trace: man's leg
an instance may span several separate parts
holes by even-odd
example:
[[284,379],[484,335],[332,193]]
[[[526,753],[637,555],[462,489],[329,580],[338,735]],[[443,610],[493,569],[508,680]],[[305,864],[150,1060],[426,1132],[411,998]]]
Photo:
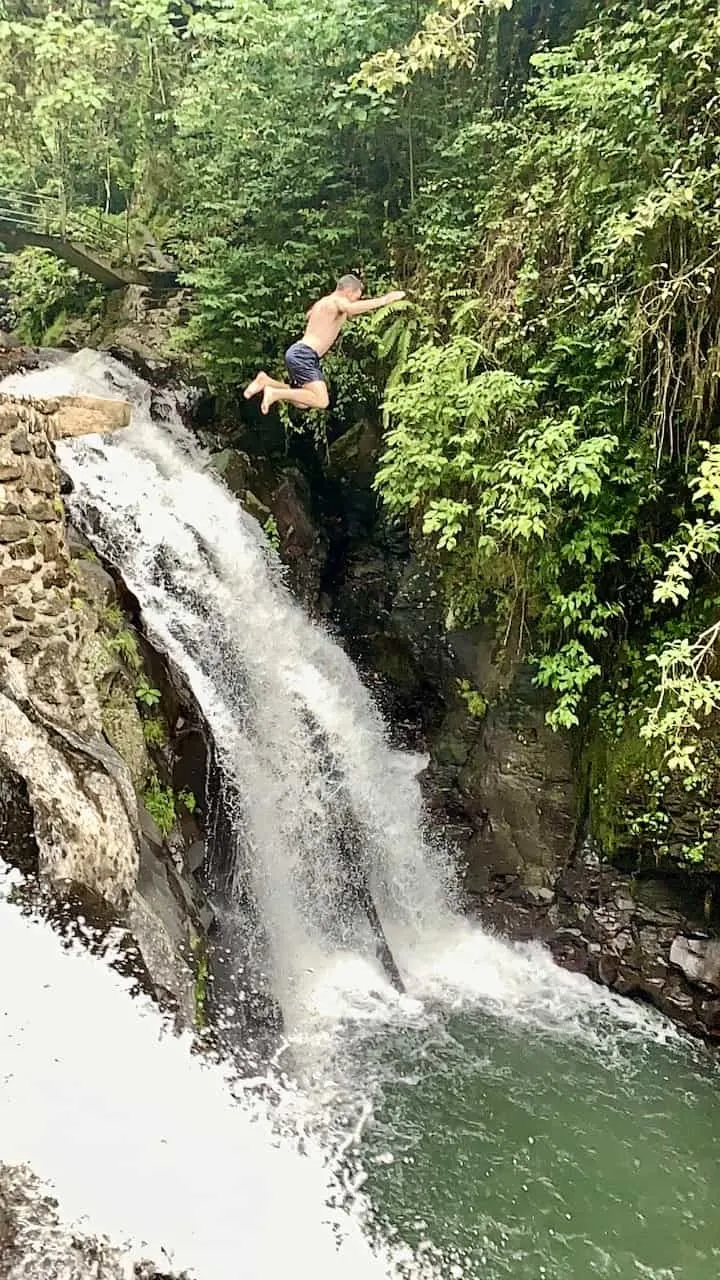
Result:
[[307,383],[297,389],[291,388],[285,384],[272,383],[268,382],[265,386],[262,403],[262,413],[267,414],[274,403],[281,401],[285,401],[302,408],[323,410],[329,406],[329,397],[326,383],[320,380]]
[[244,398],[250,399],[257,395],[268,385],[280,388],[288,385],[280,381],[272,378],[264,371],[260,371],[255,378],[247,387],[244,392]]

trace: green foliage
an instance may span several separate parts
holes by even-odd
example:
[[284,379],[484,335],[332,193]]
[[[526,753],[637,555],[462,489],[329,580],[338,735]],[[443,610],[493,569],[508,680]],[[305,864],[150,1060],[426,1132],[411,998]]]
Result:
[[[717,651],[720,638],[720,621],[714,621],[697,635],[682,633],[674,635],[660,648],[649,653],[648,659],[657,669],[654,704],[648,709],[640,733],[647,741],[661,744],[667,769],[682,776],[686,789],[701,788],[708,774],[708,751],[713,752],[712,743],[708,741],[709,722],[720,710],[720,681],[717,677]],[[654,602],[678,607],[690,600],[699,573],[715,575],[714,565],[720,548],[720,522],[699,516],[695,520],[681,523],[676,541],[669,548],[665,575],[655,583]],[[706,505],[711,516],[720,517],[720,448],[704,441],[700,443],[701,457],[697,475],[689,481],[694,503]],[[707,601],[716,607],[720,600],[716,597]]]
[[157,775],[154,773],[142,796],[143,800],[148,812],[156,823],[163,837],[167,836],[173,828],[178,820],[178,805],[191,814],[197,809],[197,799],[189,789],[185,788],[176,795],[171,788],[162,786]]
[[275,551],[279,551],[281,543],[278,527],[275,518],[271,514],[267,519],[263,527],[264,532],[270,545]]
[[143,801],[148,812],[155,822],[163,837],[167,837],[177,821],[175,797],[171,788],[163,787],[155,773],[142,795]]
[[135,690],[135,694],[136,700],[146,707],[151,708],[159,704],[162,696],[161,691],[151,686],[145,677],[143,676],[138,683]]
[[15,328],[19,338],[27,342],[51,346],[60,340],[69,316],[80,314],[98,292],[95,286],[82,280],[78,271],[42,250],[29,248],[23,250],[10,259],[8,286],[10,307],[15,319]]
[[206,1007],[208,991],[209,969],[207,950],[203,940],[196,934],[192,934],[191,948],[195,962],[195,984],[194,988],[195,1006],[195,1025],[198,1030],[204,1029],[206,1022]]
[[[506,370],[478,369],[483,350],[475,340],[462,336],[442,346],[422,345],[408,358],[385,400],[392,424],[376,482],[390,511],[419,514],[418,531],[432,540],[444,577],[453,624],[473,624],[490,602],[503,614],[507,634],[515,629],[521,644],[530,618],[537,616],[544,631],[556,637],[575,629],[577,635],[541,659],[537,681],[561,694],[551,718],[554,725],[577,725],[577,710],[586,686],[602,670],[589,654],[586,641],[603,639],[618,607],[599,598],[591,570],[606,559],[608,527],[602,516],[602,489],[618,445],[618,437],[598,427],[575,405],[560,419],[538,413],[538,386]],[[583,536],[567,538],[566,529],[583,527]]]
[[3,138],[0,144],[0,169],[4,179],[24,190],[59,193],[61,222],[76,202],[100,203],[104,208],[124,207],[153,152],[160,151],[167,135],[168,79],[180,73],[180,35],[172,24],[170,0],[95,0],[66,0],[61,7],[49,0],[41,0],[29,5],[20,0],[4,0],[0,8],[0,101],[3,113]]
[[[119,605],[112,603],[105,607],[100,616],[100,624],[107,637],[105,642],[109,650],[118,655],[133,674],[138,675],[142,670],[142,660],[136,635],[127,625],[128,620]],[[152,690],[143,675],[137,682],[136,695],[139,701],[151,707],[157,699],[151,698],[157,691]],[[146,695],[150,695],[151,700],[147,702]]]
[[[344,271],[362,268],[372,281],[383,258],[383,216],[388,201],[396,202],[406,175],[395,159],[406,144],[402,123],[391,108],[372,112],[347,92],[346,81],[364,57],[409,30],[407,9],[393,2],[361,7],[350,0],[308,0],[303,5],[286,0],[277,5],[243,4],[242,22],[230,22],[228,9],[208,7],[191,25],[198,43],[190,72],[175,101],[177,179],[183,185],[183,211],[176,223],[176,243],[196,295],[196,307],[183,342],[204,355],[214,382],[237,381],[258,365],[279,372],[282,350],[303,326],[306,307]],[[227,85],[242,85],[242,92],[228,94]]]
[[197,807],[197,801],[193,792],[184,787],[178,794],[177,800],[190,814],[194,813]]
[[[103,609],[100,620],[104,628],[111,633],[115,633],[122,629],[125,623],[125,615],[117,604],[110,604]],[[92,552],[90,558],[96,558]]]
[[467,680],[458,680],[457,685],[459,693],[467,708],[470,715],[478,720],[482,720],[487,713],[488,705],[486,698],[478,690],[474,689]]
[[[713,435],[719,419],[720,281],[718,186],[720,155],[713,133],[719,110],[714,75],[720,53],[720,21],[702,0],[661,0],[651,7],[630,3],[599,4],[572,41],[532,54],[529,84],[506,83],[513,102],[507,112],[475,101],[445,133],[433,172],[420,182],[411,225],[394,229],[396,245],[412,233],[415,267],[412,339],[397,352],[398,330],[387,324],[377,350],[391,371],[384,405],[390,427],[377,483],[387,507],[411,521],[417,547],[440,571],[452,626],[495,613],[503,640],[534,659],[537,683],[553,692],[549,723],[635,744],[614,790],[615,845],[652,851],[652,857],[709,865],[719,861],[711,814],[720,786],[716,747],[720,706],[717,558],[720,545],[720,454]],[[460,54],[415,45],[368,63],[357,80],[378,95],[422,94],[455,57],[454,82],[461,84],[484,31],[480,23],[466,29]],[[677,835],[678,794],[684,807],[684,835]],[[616,765],[604,754],[607,776]]]
[[123,626],[108,641],[108,646],[123,659],[126,664],[132,671],[139,672],[142,668],[142,660],[139,650],[136,635]]
[[146,744],[150,747],[160,748],[165,746],[167,742],[167,728],[162,718],[158,716],[144,718],[142,724],[143,734]]

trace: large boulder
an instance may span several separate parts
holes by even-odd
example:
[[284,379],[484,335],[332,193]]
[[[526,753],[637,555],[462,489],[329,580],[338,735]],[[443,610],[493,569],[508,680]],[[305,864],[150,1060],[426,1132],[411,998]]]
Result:
[[38,870],[43,877],[58,885],[80,883],[116,906],[125,903],[137,879],[138,857],[134,826],[134,794],[119,757],[114,761],[115,777],[109,772],[107,751],[101,744],[53,735],[52,727],[38,722],[10,697],[0,691],[0,770],[23,779],[33,817],[33,830],[38,852]]
[[669,955],[670,964],[680,969],[687,980],[693,984],[706,988],[713,995],[720,995],[720,940],[713,940],[706,937],[695,938],[678,935],[673,940]]

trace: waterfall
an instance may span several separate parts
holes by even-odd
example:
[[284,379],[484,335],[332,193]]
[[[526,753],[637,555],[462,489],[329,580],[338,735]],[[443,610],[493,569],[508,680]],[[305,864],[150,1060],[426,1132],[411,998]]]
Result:
[[10,381],[4,387],[19,394],[70,393],[121,395],[133,405],[133,426],[114,439],[93,437],[59,451],[60,461],[74,482],[71,514],[140,600],[148,636],[178,665],[191,685],[213,735],[225,830],[231,833],[230,893],[254,903],[274,989],[290,1026],[302,1017],[308,979],[352,955],[365,960],[369,983],[386,989],[387,981],[375,957],[374,940],[357,895],[347,892],[353,864],[365,874],[385,932],[400,963],[423,932],[448,917],[448,872],[441,855],[424,834],[417,772],[421,762],[389,748],[381,716],[347,656],[322,628],[313,624],[283,585],[281,568],[258,526],[225,487],[182,422],[173,394],[153,392],[141,379],[109,357],[85,351],[52,369]]

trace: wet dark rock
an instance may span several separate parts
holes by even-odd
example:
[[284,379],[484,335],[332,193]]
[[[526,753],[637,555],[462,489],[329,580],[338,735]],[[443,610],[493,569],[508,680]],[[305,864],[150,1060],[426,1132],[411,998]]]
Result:
[[139,800],[137,808],[138,812],[139,827],[144,839],[144,843],[159,849],[164,848],[164,838],[155,820],[152,818],[143,802]]
[[557,961],[565,967],[584,974],[626,996],[646,1000],[694,1034],[720,1040],[720,1006],[717,964],[720,942],[704,934],[701,907],[680,879],[635,878],[605,863],[589,850],[581,850],[559,874],[552,893],[538,901],[536,893],[522,884],[520,876],[504,889],[497,885],[470,897],[471,910],[486,924],[517,940],[541,939],[548,945]]
[[672,942],[669,957],[670,963],[681,970],[689,982],[707,988],[713,992],[720,992],[720,941],[707,938],[690,938],[678,935]]
[[253,456],[241,449],[224,448],[212,456],[213,465],[228,487],[239,499],[247,511],[266,529],[270,528],[269,522],[273,520],[277,533],[279,554],[287,568],[289,584],[294,592],[312,613],[316,610],[327,557],[327,539],[319,528],[313,509],[312,493],[307,479],[297,467]]
[[204,840],[197,840],[186,850],[185,859],[189,871],[193,874],[199,873],[204,863],[206,855],[206,845]]
[[66,525],[66,542],[69,554],[74,561],[80,558],[98,559],[90,541],[80,529],[69,519]]
[[309,609],[314,609],[319,595],[322,576],[327,553],[326,541],[316,527],[312,515],[312,500],[308,483],[299,471],[293,468],[284,471],[277,486],[270,496],[269,502],[278,530],[280,555],[287,566],[294,591]]
[[13,434],[10,438],[10,447],[13,453],[19,455],[29,455],[32,451],[31,443],[26,430],[20,429]]
[[29,874],[37,872],[39,853],[34,827],[34,817],[25,780],[9,769],[0,767],[0,858]]
[[116,600],[117,596],[116,584],[111,574],[107,572],[96,558],[83,558],[75,561],[75,576],[84,595],[101,611]]
[[41,355],[38,349],[25,346],[15,341],[7,334],[0,332],[0,379],[12,373],[39,368],[41,362]]
[[60,1220],[57,1201],[27,1166],[19,1167],[0,1164],[0,1259],[2,1280],[31,1280],[35,1277],[60,1277],[65,1280],[127,1280],[130,1274],[137,1280],[187,1280],[186,1274],[162,1272],[151,1262],[138,1263],[129,1272],[127,1260],[104,1238],[80,1234],[77,1230],[64,1227]]

